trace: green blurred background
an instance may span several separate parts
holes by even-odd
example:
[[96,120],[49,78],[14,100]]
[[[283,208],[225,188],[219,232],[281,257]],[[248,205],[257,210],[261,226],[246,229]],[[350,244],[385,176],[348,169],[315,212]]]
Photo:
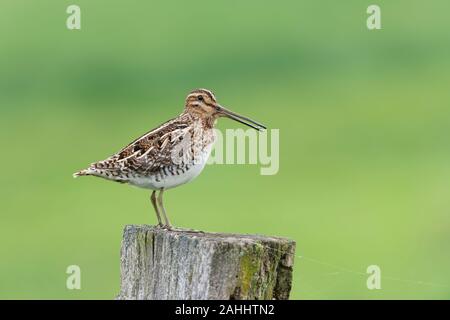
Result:
[[[370,31],[366,28],[366,9],[373,1],[189,1],[118,1],[106,0],[42,1],[2,0],[0,7],[0,135],[1,142],[0,229],[0,298],[112,299],[119,291],[119,252],[123,226],[127,224],[151,224],[155,222],[148,191],[92,178],[73,180],[72,173],[119,150],[132,139],[181,112],[186,93],[197,86],[213,89],[222,104],[280,130],[280,170],[276,176],[261,176],[257,165],[209,165],[196,181],[166,193],[166,206],[175,225],[211,231],[249,233],[285,236],[298,241],[292,299],[450,298],[450,35],[449,4],[448,0],[421,1],[417,0],[375,1],[382,9],[382,30]],[[382,290],[366,289],[366,267],[373,264],[382,267]],[[73,264],[81,266],[82,290],[66,290],[66,267]],[[81,31],[66,29],[66,7],[72,3],[81,6]],[[238,128],[239,124],[223,119],[218,128]]]

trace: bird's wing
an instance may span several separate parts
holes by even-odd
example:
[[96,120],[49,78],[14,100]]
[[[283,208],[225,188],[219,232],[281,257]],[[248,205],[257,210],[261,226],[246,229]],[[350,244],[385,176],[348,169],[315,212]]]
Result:
[[89,169],[109,173],[113,176],[122,176],[128,172],[132,171],[134,172],[149,173],[163,167],[173,164],[172,153],[174,144],[185,138],[189,133],[189,123],[182,118],[179,117],[168,121],[160,126],[146,133],[138,138],[122,149],[117,153],[106,159],[92,164]]

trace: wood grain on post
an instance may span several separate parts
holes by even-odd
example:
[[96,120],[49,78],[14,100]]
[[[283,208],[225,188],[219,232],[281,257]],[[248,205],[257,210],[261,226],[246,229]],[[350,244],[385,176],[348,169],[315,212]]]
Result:
[[179,300],[204,299],[288,299],[291,288],[295,248],[295,242],[288,239],[255,235],[208,233],[193,230],[179,229],[169,231],[145,225],[141,226],[125,226],[121,251],[121,289],[117,299],[175,299]]

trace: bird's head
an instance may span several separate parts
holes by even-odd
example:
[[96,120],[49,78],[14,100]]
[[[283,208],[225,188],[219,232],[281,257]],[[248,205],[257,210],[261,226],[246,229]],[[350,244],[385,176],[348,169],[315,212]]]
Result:
[[255,121],[248,118],[235,113],[225,108],[218,103],[214,94],[210,90],[204,89],[196,89],[189,93],[186,99],[185,106],[185,111],[194,116],[195,117],[202,118],[214,122],[217,118],[222,117],[227,117],[241,123],[251,127],[259,131],[265,129],[265,126]]

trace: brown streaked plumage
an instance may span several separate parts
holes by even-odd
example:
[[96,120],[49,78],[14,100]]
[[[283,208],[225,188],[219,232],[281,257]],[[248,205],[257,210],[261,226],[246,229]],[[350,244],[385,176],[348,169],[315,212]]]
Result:
[[[75,173],[74,177],[89,175],[153,190],[151,197],[151,201],[156,213],[159,225],[170,229],[171,225],[163,205],[163,196],[164,190],[189,182],[197,176],[203,170],[215,139],[213,127],[219,117],[227,117],[259,130],[266,129],[263,125],[252,120],[232,112],[219,105],[213,93],[206,89],[196,89],[187,95],[184,111],[177,117],[164,123],[158,127],[148,132],[132,142],[117,153],[106,159],[92,164],[86,169]],[[164,225],[161,219],[161,212],[164,218]],[[156,190],[160,191],[156,198]]]

